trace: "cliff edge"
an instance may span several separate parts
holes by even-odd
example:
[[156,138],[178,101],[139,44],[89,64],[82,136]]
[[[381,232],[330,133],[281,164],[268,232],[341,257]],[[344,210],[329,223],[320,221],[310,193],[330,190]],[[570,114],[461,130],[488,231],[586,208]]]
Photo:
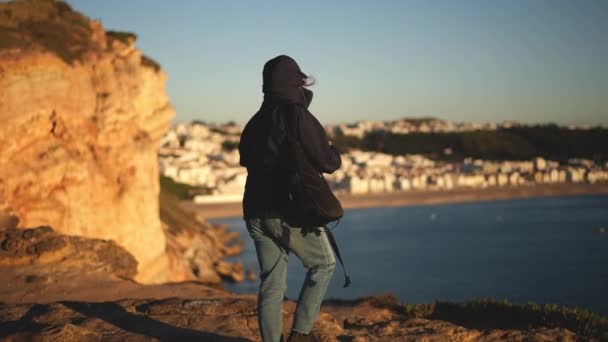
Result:
[[170,279],[166,250],[166,240],[159,217],[158,194],[157,145],[174,114],[165,91],[166,76],[155,63],[136,48],[134,35],[105,31],[99,22],[93,21],[73,11],[66,3],[42,0],[13,2],[0,4],[0,139],[0,218],[17,217],[17,227],[49,225],[63,234],[114,240],[135,256],[138,263],[136,279],[141,282],[162,282]]

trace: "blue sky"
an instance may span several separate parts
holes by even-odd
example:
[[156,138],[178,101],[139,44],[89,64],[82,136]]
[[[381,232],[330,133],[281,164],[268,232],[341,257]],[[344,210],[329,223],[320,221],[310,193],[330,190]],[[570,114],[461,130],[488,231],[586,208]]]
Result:
[[261,75],[263,64],[275,55],[286,54],[297,60],[303,71],[316,77],[315,96],[310,109],[324,124],[360,120],[387,120],[404,117],[433,116],[449,120],[491,122],[514,120],[531,123],[547,122],[608,125],[608,0],[516,0],[324,1],[232,0],[214,1],[102,0],[67,0],[75,9],[94,19],[100,19],[107,29],[131,31],[138,35],[137,47],[160,63],[169,76],[167,89],[180,121],[199,119],[215,122],[236,121],[244,124],[258,108],[262,100]]

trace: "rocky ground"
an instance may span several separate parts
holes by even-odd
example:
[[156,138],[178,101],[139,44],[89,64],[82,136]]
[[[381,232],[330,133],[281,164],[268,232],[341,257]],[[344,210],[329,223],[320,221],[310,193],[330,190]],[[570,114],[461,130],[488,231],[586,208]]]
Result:
[[[149,341],[153,340],[170,341],[259,341],[255,305],[255,300],[252,296],[240,298],[225,295],[201,299],[168,298],[164,299],[128,299],[100,302],[72,301],[66,300],[44,304],[0,305],[0,337],[12,340],[39,338],[50,341]],[[544,341],[576,341],[576,334],[564,329],[537,328],[526,330],[494,329],[477,329],[455,325],[447,321],[400,317],[386,309],[373,307],[372,299],[345,306],[325,306],[313,332],[322,341]],[[289,326],[294,309],[294,302],[287,302],[285,308],[284,325]]]
[[[33,229],[8,229],[0,231],[0,270],[3,280],[0,284],[0,340],[15,341],[30,340],[53,341],[188,341],[260,341],[256,313],[256,295],[238,295],[196,281],[150,285],[139,284],[131,279],[137,269],[135,259],[112,241],[60,235],[47,226]],[[461,316],[450,315],[450,310],[440,309],[437,303],[417,308],[428,312],[421,314],[408,310],[391,296],[376,296],[353,301],[330,300],[325,302],[313,332],[321,341],[573,341],[578,339],[574,332],[558,327],[550,328],[539,326],[526,327],[521,324],[488,320],[466,320]],[[284,327],[287,332],[293,318],[295,303],[288,299],[284,306]]]

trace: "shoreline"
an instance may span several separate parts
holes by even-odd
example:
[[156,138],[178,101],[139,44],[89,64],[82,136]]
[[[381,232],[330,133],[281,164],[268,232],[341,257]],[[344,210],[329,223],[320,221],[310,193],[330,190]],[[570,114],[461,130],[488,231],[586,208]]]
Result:
[[[608,183],[592,184],[569,184],[542,184],[527,186],[517,186],[493,187],[482,189],[474,189],[460,188],[449,190],[414,190],[398,192],[356,195],[341,195],[337,196],[341,202],[344,209],[370,208],[381,207],[402,207],[420,205],[447,204],[497,200],[504,200],[520,198],[565,196],[583,195],[608,194]],[[242,217],[242,202],[203,204],[197,204],[191,201],[182,201],[181,204],[184,209],[202,216],[206,219],[235,218]]]

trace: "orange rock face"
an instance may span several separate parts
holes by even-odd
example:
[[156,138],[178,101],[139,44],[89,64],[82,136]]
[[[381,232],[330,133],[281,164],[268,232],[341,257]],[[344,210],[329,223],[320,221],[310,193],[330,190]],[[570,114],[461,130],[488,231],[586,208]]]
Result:
[[134,36],[126,34],[107,33],[100,24],[72,11],[66,4],[49,1],[26,1],[0,5],[0,217],[15,216],[19,218],[18,227],[49,225],[64,234],[113,240],[132,254],[138,261],[137,281],[148,283],[163,282],[169,278],[166,252],[166,240],[159,217],[158,196],[159,188],[156,151],[159,140],[174,114],[165,91],[166,75],[134,46]]

